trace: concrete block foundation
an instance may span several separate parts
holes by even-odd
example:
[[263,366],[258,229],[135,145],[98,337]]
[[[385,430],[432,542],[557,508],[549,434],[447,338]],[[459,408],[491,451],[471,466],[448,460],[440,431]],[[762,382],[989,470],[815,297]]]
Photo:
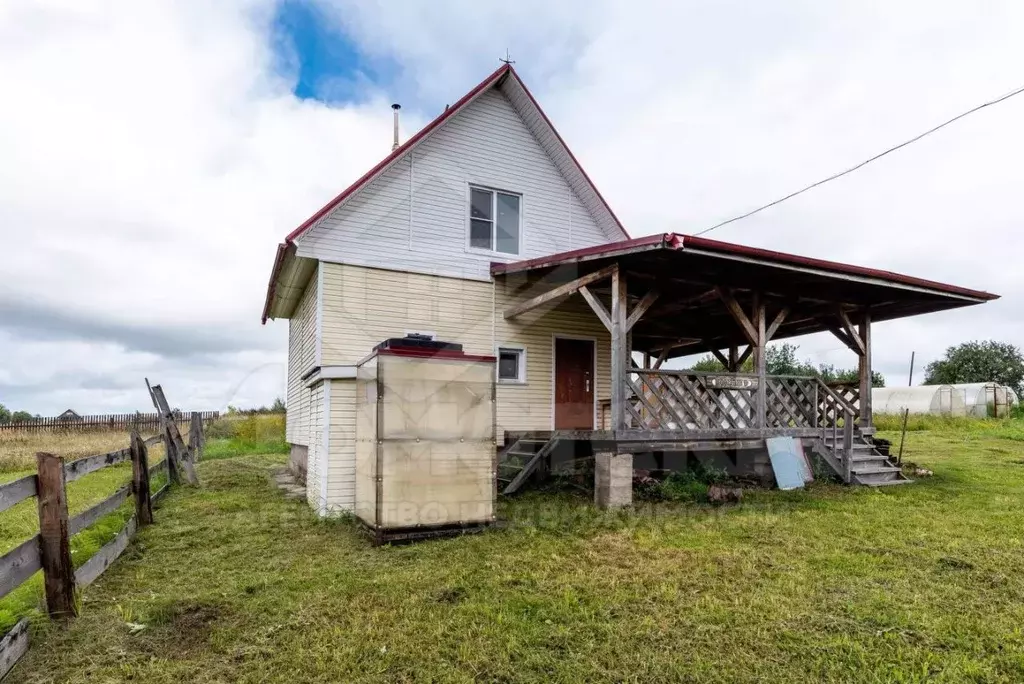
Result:
[[633,454],[616,454],[609,452],[595,453],[595,504],[600,508],[606,509],[619,508],[632,505]]

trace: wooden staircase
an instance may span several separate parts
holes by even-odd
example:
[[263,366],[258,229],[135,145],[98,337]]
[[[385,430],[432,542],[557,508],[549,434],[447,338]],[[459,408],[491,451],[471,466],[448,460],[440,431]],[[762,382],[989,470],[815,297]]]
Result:
[[521,437],[510,441],[498,455],[497,478],[500,494],[507,495],[516,492],[539,467],[554,450],[560,440],[556,436],[547,439],[539,438]]
[[[871,437],[856,429],[853,436],[852,447],[851,468],[852,484],[857,484],[874,487],[899,485],[914,482],[903,474],[902,469],[888,457],[882,454],[874,447]],[[836,455],[842,448],[842,434],[838,436],[839,445],[834,444],[832,435],[827,435],[816,443],[822,447],[818,451],[836,472],[843,476],[843,466],[841,460]]]

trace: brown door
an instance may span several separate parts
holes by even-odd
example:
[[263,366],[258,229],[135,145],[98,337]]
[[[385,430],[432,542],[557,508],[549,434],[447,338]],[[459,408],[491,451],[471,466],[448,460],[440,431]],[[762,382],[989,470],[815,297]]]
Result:
[[555,429],[567,429],[590,430],[594,429],[594,341],[555,338],[555,373],[554,384],[555,412]]

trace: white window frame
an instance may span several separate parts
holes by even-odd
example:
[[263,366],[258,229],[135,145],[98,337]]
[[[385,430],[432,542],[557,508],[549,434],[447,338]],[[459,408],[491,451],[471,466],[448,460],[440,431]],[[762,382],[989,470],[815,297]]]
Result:
[[[485,185],[470,183],[467,188],[465,217],[466,223],[466,251],[478,254],[482,254],[504,258],[519,258],[523,252],[525,201],[522,193],[502,189]],[[513,253],[498,251],[494,248],[496,238],[497,208],[497,194],[502,194],[517,197],[519,201],[519,219],[517,247],[517,251]],[[492,212],[491,249],[485,249],[473,246],[471,241],[472,231],[472,190],[478,190],[490,192],[492,196],[491,208]]]
[[[517,344],[498,344],[495,349],[496,364],[495,368],[496,380],[499,384],[506,385],[523,385],[527,384],[527,350],[525,346]],[[519,354],[518,377],[514,379],[500,377],[500,356],[503,351],[515,352]]]

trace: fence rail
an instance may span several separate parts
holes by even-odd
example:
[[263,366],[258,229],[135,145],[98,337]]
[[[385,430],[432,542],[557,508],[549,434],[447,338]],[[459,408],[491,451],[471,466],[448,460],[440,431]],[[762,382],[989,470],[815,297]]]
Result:
[[[167,492],[170,485],[179,481],[178,468],[186,469],[201,451],[204,440],[203,424],[218,416],[215,412],[186,416],[182,422],[190,422],[190,444],[185,447],[175,426],[176,421],[166,420],[159,434],[143,440],[133,428],[128,448],[66,462],[62,458],[46,453],[37,454],[37,473],[0,485],[0,513],[32,497],[37,497],[40,531],[0,557],[0,598],[5,597],[42,569],[47,611],[52,619],[65,619],[76,614],[75,590],[94,582],[124,551],[139,527],[153,523],[152,506]],[[132,471],[129,481],[103,500],[73,516],[68,516],[66,484],[103,468],[131,461]],[[77,569],[73,569],[70,550],[70,538],[120,508],[130,499],[134,499],[134,511],[117,535]],[[0,680],[28,649],[28,618],[19,621],[0,641]],[[165,459],[151,466],[148,461],[148,448],[162,441],[165,446]],[[167,481],[155,492],[151,485],[151,476],[167,473]]]
[[[161,418],[159,413],[126,413],[122,414],[90,415],[76,418],[46,417],[25,421],[0,423],[0,431],[65,431],[72,432],[107,429],[118,429],[127,431],[133,427],[144,430],[161,428]],[[192,412],[176,411],[171,414],[178,425],[190,424]],[[220,418],[221,414],[217,411],[198,412],[204,426]]]

